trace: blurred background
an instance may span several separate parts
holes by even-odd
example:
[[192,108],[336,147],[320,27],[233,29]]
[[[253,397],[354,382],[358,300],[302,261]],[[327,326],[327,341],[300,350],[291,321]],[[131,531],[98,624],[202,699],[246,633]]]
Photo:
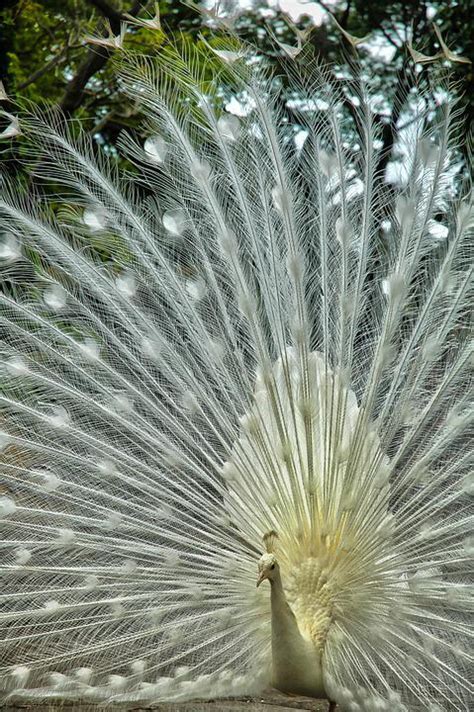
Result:
[[[128,0],[3,0],[0,16],[0,73],[5,91],[1,105],[5,112],[12,112],[12,104],[5,100],[5,93],[19,108],[28,108],[29,103],[60,107],[66,116],[80,119],[81,125],[105,151],[112,152],[122,129],[140,133],[141,117],[140,106],[133,105],[122,95],[111,57],[116,50],[111,46],[92,45],[88,39],[120,35],[121,25],[130,16],[151,20],[158,12],[163,30],[183,41],[190,40],[194,47],[205,41],[212,43],[217,25],[223,23],[259,48],[276,77],[281,61],[288,60],[288,48],[297,48],[303,39],[310,44],[314,55],[343,77],[354,51],[380,98],[376,119],[382,123],[384,147],[390,154],[394,126],[400,121],[410,94],[410,75],[404,71],[408,63],[413,67],[413,56],[419,60],[412,77],[422,76],[432,83],[433,106],[443,101],[443,88],[437,81],[441,66],[448,67],[453,81],[449,89],[461,97],[461,131],[465,134],[471,129],[474,110],[474,77],[472,65],[468,60],[474,56],[474,34],[472,30],[472,5],[470,0],[429,1],[349,0],[198,0],[188,3],[177,0],[144,1]],[[146,53],[158,52],[164,35],[145,22],[141,25],[130,25],[123,40],[125,46]],[[289,123],[297,123],[298,98],[282,94]],[[14,147],[3,141],[0,151],[10,170],[18,170]],[[245,111],[245,102],[228,96],[226,109],[237,113]],[[446,57],[446,47],[460,59],[450,62]],[[3,115],[0,130],[8,129],[10,118]],[[419,56],[410,52],[410,47],[423,54]],[[435,63],[425,58],[439,56]]]

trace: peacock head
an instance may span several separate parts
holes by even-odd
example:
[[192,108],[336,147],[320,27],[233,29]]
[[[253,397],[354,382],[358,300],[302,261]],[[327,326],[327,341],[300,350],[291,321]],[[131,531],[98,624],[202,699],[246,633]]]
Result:
[[279,572],[279,567],[278,563],[274,554],[264,553],[258,563],[258,570],[257,587],[259,587],[262,582],[267,578],[271,583],[278,576]]

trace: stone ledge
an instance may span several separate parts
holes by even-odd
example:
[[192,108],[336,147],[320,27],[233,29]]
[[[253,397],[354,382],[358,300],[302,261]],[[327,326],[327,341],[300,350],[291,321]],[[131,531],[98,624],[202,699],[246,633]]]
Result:
[[110,712],[145,712],[150,709],[156,712],[295,712],[328,712],[328,700],[319,700],[303,697],[283,695],[277,692],[272,691],[256,697],[251,697],[177,703],[160,703],[142,706],[136,703],[120,704],[101,704],[93,705],[81,703],[72,703],[32,702],[20,701],[2,706],[2,712],[19,712],[23,711],[40,712],[94,712],[106,710]]

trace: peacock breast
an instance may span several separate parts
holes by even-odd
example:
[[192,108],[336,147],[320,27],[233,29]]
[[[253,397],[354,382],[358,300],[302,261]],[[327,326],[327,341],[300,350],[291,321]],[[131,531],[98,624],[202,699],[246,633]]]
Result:
[[333,620],[333,612],[337,590],[328,570],[322,564],[320,560],[314,557],[308,557],[293,565],[285,577],[285,592],[287,600],[296,618],[301,634],[308,639],[322,652],[327,638],[328,632]]

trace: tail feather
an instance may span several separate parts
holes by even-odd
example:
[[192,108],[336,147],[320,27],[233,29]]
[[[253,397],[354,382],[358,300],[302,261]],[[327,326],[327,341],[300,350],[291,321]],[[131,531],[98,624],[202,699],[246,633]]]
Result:
[[[472,556],[472,479],[465,450],[471,346],[467,329],[472,282],[468,251],[473,226],[471,197],[454,195],[456,156],[451,144],[456,108],[444,102],[440,120],[428,126],[423,93],[400,120],[395,157],[380,173],[380,135],[371,100],[361,82],[334,84],[325,70],[309,65],[291,73],[306,137],[301,151],[294,148],[274,87],[261,70],[239,60],[221,69],[247,106],[245,117],[230,115],[219,105],[218,83],[202,77],[188,57],[164,51],[158,73],[148,61],[132,59],[123,73],[124,89],[140,100],[148,115],[149,136],[142,146],[127,136],[120,141],[139,176],[125,174],[96,154],[88,140],[41,113],[23,119],[22,131],[35,139],[31,153],[42,179],[53,183],[63,208],[46,209],[43,194],[29,201],[5,178],[0,197],[0,211],[7,237],[0,255],[7,282],[0,296],[1,349],[0,444],[3,458],[0,499],[3,559],[0,625],[5,649],[1,672],[6,696],[125,701],[215,696],[255,692],[270,680],[270,609],[265,591],[255,589],[256,563],[265,533],[272,529],[290,603],[322,646],[327,694],[350,709],[424,709],[439,703],[449,709],[468,710],[469,561]],[[316,614],[298,589],[310,560],[318,574]],[[315,623],[324,607],[324,635]],[[148,198],[132,186],[140,181]]]

